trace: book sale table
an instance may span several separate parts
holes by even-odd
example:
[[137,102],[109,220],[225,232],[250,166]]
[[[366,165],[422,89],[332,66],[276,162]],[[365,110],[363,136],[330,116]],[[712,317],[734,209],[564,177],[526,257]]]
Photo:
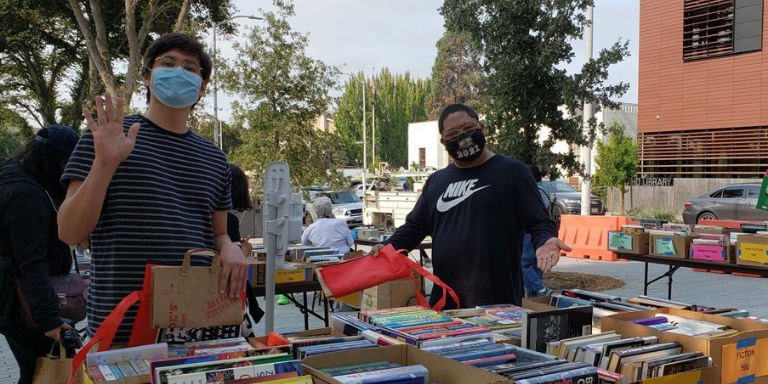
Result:
[[[668,281],[667,299],[672,299],[672,292],[673,274],[681,267],[721,271],[731,273],[739,273],[757,275],[764,277],[768,277],[768,268],[735,264],[722,262],[714,262],[692,259],[686,259],[660,256],[618,253],[618,258],[631,261],[639,261],[645,263],[644,274],[644,295],[647,295],[648,286],[653,283],[666,277]],[[669,265],[669,270],[663,274],[649,281],[648,263],[665,265]]]
[[[283,295],[297,307],[304,316],[304,320],[305,330],[309,330],[309,314],[325,322],[325,327],[329,326],[329,303],[324,294],[322,298],[323,304],[323,313],[322,315],[314,311],[314,304],[310,310],[308,303],[308,291],[316,294],[323,289],[318,281],[310,281],[308,282],[303,282],[283,284],[275,284],[275,294],[279,295]],[[255,296],[262,297],[265,295],[265,286],[253,287]],[[293,295],[298,293],[302,294],[302,301],[297,300]]]

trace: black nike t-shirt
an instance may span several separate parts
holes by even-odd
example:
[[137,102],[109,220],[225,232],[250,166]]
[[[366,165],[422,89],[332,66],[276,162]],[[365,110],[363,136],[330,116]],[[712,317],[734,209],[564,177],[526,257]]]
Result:
[[[556,226],[549,216],[542,202],[535,182],[527,166],[519,161],[496,154],[481,166],[470,168],[458,168],[453,164],[431,175],[425,184],[421,196],[406,221],[387,242],[397,248],[414,249],[427,235],[433,238],[432,261],[435,275],[456,291],[460,301],[460,306],[464,308],[490,304],[521,304],[524,290],[521,269],[521,253],[523,232],[531,233],[535,249],[551,238],[557,236]],[[429,304],[434,305],[442,296],[442,288],[434,286]],[[445,308],[455,308],[456,304],[449,297]]]

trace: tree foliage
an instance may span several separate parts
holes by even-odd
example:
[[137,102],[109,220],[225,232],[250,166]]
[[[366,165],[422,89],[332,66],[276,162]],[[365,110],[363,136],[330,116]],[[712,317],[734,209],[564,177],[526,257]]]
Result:
[[23,117],[15,111],[7,108],[0,103],[0,165],[17,154],[26,143],[33,138],[34,134],[33,130],[27,123]]
[[76,32],[74,20],[67,6],[59,2],[49,2],[38,0],[22,0],[14,2],[0,2],[0,101],[5,105],[31,121],[35,121],[39,127],[60,123],[77,127],[82,120],[81,110],[88,86],[89,62],[86,50],[82,49],[82,41]]
[[[414,78],[407,72],[403,74],[393,74],[385,67],[374,77],[375,99],[363,73],[358,73],[344,85],[344,92],[338,103],[335,119],[338,136],[347,149],[344,154],[346,164],[362,164],[362,147],[353,143],[362,141],[362,91],[366,92],[366,106],[368,150],[369,164],[374,166],[381,161],[387,162],[392,167],[407,167],[407,139],[408,123],[422,121],[428,118],[426,103],[431,91],[431,84],[429,80]],[[375,134],[372,126],[374,107],[375,109]],[[374,139],[376,160],[372,158]]]
[[[93,68],[106,92],[120,95],[128,106],[139,82],[143,51],[151,42],[152,34],[161,35],[171,32],[183,30],[186,24],[192,23],[208,28],[215,22],[228,19],[233,9],[232,0],[127,0],[123,2],[100,0],[68,0],[69,12],[74,15],[78,31],[88,52]],[[226,30],[231,31],[231,27],[224,26]],[[119,72],[115,68],[126,68]]]
[[432,86],[431,93],[427,102],[427,107],[430,119],[436,120],[443,109],[448,105],[454,103],[460,103],[472,106],[478,113],[482,113],[484,105],[482,98],[484,77],[481,64],[482,60],[482,54],[477,42],[467,32],[459,33],[447,30],[437,43],[437,54],[431,76]]
[[313,129],[315,119],[327,112],[331,99],[328,92],[336,86],[336,80],[340,72],[338,68],[306,56],[308,36],[292,30],[287,19],[294,15],[293,3],[275,0],[276,11],[264,13],[264,22],[249,30],[248,39],[243,43],[235,43],[236,59],[221,68],[220,73],[223,89],[238,95],[240,99],[232,104],[236,126],[248,126],[243,132],[243,144],[233,151],[231,158],[245,170],[253,171],[257,177],[263,175],[266,165],[272,161],[285,161],[290,165],[292,182],[296,187],[324,183],[329,179],[326,170],[335,166],[335,142],[330,135]]
[[[561,65],[571,62],[574,56],[571,41],[582,37],[586,23],[585,10],[594,0],[545,0],[541,1],[473,0],[445,0],[441,13],[445,16],[447,30],[468,34],[481,48],[483,55],[483,70],[487,78],[487,124],[490,134],[491,148],[500,153],[537,165],[549,174],[558,174],[558,165],[569,175],[583,172],[583,165],[577,162],[572,150],[563,154],[551,152],[556,140],[578,145],[586,145],[593,141],[598,124],[594,118],[590,120],[588,130],[583,128],[581,107],[586,102],[607,108],[617,107],[614,99],[628,90],[628,84],[607,85],[608,67],[620,61],[629,54],[627,43],[620,40],[608,48],[601,50],[596,58],[584,64],[579,72],[569,74]],[[540,129],[545,126],[551,128],[551,135],[540,145],[538,141]]]
[[627,191],[626,187],[636,175],[639,160],[638,155],[638,147],[631,137],[626,135],[624,126],[618,122],[614,122],[609,129],[607,142],[598,141],[597,146],[595,181],[595,185],[610,187],[617,187],[620,191],[620,206],[623,212],[624,206],[624,196]]

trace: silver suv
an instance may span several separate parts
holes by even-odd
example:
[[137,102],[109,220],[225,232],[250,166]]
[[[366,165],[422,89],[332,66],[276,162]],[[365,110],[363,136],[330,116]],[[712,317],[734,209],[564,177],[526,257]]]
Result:
[[[331,201],[333,205],[333,213],[335,217],[346,221],[349,228],[357,227],[362,225],[362,213],[363,203],[357,195],[351,191],[325,191],[317,192],[313,197],[313,199],[317,197],[324,196],[328,197]],[[309,225],[319,218],[311,202],[305,205],[304,225]]]

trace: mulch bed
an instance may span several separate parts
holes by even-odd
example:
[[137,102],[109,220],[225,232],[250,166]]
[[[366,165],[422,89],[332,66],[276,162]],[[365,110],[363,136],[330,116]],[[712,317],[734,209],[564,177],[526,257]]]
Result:
[[597,292],[610,290],[619,288],[625,285],[624,281],[615,278],[599,275],[570,272],[548,272],[543,275],[543,284],[547,287],[556,292],[565,289],[572,289],[574,288]]

